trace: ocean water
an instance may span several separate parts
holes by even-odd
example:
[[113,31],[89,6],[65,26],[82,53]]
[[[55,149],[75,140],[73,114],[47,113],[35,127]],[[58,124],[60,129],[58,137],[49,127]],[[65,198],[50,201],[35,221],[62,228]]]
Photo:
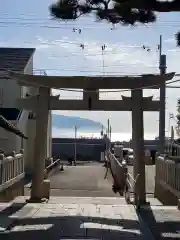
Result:
[[[74,138],[75,134],[74,129],[68,129],[52,128],[52,135],[53,137],[62,138]],[[83,137],[88,138],[101,138],[100,131],[98,132],[94,132],[91,130],[85,129],[87,130],[81,131],[83,130],[77,130],[77,137],[79,138]],[[129,141],[132,137],[132,133],[126,133],[122,132],[122,133],[117,132],[117,133],[112,132],[111,136],[111,140],[114,141]],[[149,139],[147,140],[155,139],[156,136],[157,138],[157,134],[153,133],[145,133],[144,135],[144,139]]]

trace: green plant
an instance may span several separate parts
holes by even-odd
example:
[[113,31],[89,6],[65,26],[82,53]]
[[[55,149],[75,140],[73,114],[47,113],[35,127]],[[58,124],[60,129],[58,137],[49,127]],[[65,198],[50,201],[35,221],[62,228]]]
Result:
[[[83,15],[86,15],[93,12],[96,16],[98,20],[106,20],[112,24],[116,24],[120,23],[123,25],[134,25],[137,23],[144,24],[151,23],[156,21],[156,16],[157,12],[180,12],[180,0],[170,0],[172,1],[164,0],[165,1],[157,0],[83,0],[85,1],[79,0],[56,0],[58,1],[50,6],[50,11],[53,17],[63,20],[74,20],[78,18]],[[177,45],[180,46],[180,33],[177,33],[176,36],[177,41]]]

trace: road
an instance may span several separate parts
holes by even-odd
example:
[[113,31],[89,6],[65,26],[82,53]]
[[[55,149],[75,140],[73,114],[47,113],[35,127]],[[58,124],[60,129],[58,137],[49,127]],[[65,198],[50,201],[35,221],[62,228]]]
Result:
[[[119,195],[114,194],[112,190],[113,179],[110,173],[108,173],[107,179],[104,179],[105,174],[106,170],[101,163],[90,162],[83,165],[71,166],[64,166],[64,171],[59,171],[49,178],[50,179],[51,189],[50,196],[60,196],[87,197],[118,197]],[[154,182],[155,176],[155,166],[146,166],[146,194],[153,194],[154,192],[155,180]],[[128,165],[128,170],[130,174],[133,174],[133,167]],[[25,186],[25,196],[30,194],[29,188]]]
[[113,183],[111,175],[109,173],[107,179],[104,179],[105,174],[106,170],[103,166],[102,164],[96,163],[90,163],[92,164],[77,166],[64,166],[64,170],[63,172],[59,172],[54,175],[50,177],[51,187],[51,195],[54,196],[77,196],[100,197],[116,197],[118,196],[114,194],[112,190],[112,183]]

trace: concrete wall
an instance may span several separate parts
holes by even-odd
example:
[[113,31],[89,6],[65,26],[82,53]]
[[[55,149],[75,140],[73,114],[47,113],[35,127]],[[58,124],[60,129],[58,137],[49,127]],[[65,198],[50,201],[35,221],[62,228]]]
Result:
[[[77,160],[95,160],[100,161],[101,152],[104,152],[105,150],[105,144],[104,140],[100,139],[77,139],[76,142],[77,156]],[[52,141],[52,156],[57,158],[61,157],[60,158],[65,160],[71,157],[74,158],[75,148],[75,141],[74,139],[66,138],[53,138]]]
[[[29,61],[27,65],[26,66],[25,71],[24,69],[24,73],[29,74],[33,74],[33,56],[32,56]],[[24,93],[28,91],[29,93],[33,94],[37,94],[38,90],[38,88],[34,87],[23,87],[24,91],[23,90]]]
[[[23,141],[19,136],[15,136],[17,135],[10,133],[12,132],[7,131],[2,128],[0,128],[0,149],[3,149],[5,152],[10,153],[13,151],[17,152],[21,152],[20,151],[23,147]],[[19,122],[17,121],[10,121],[13,125],[19,128]]]
[[0,107],[9,108],[15,108],[16,106],[16,99],[21,96],[21,89],[17,82],[17,81],[9,79],[1,79],[0,82]]
[[[0,107],[9,108],[16,108],[16,99],[21,97],[24,96],[25,96],[26,92],[29,92],[30,87],[21,87],[18,82],[18,81],[10,79],[1,79],[0,82]],[[24,70],[24,73],[32,74],[33,72],[33,55],[28,62],[27,65]]]

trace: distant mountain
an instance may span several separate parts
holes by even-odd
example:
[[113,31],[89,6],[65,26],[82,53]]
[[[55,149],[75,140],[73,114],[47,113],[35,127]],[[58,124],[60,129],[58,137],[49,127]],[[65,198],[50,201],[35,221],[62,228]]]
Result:
[[94,120],[86,119],[82,118],[73,116],[66,116],[62,115],[52,114],[52,127],[59,128],[72,128],[76,126],[78,128],[91,129],[95,130],[96,129],[100,130],[102,125],[100,122],[92,121]]

